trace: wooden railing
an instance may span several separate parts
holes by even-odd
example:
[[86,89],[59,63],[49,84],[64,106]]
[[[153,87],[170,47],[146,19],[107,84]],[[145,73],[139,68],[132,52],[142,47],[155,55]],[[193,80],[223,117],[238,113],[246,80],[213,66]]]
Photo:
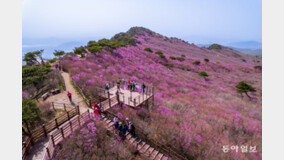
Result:
[[82,114],[74,117],[66,122],[54,131],[49,134],[50,138],[45,149],[44,155],[42,159],[43,160],[48,160],[52,158],[55,148],[56,145],[69,136],[74,131],[86,122],[91,119],[93,119],[93,114],[90,114],[89,110]]
[[22,144],[22,159],[25,159],[31,147],[31,142],[32,144],[31,139],[31,137],[30,136],[28,137],[24,137],[24,141],[23,139],[24,142]]
[[44,137],[48,137],[48,133],[49,133],[56,128],[57,128],[64,123],[69,120],[73,117],[80,114],[79,106],[77,106],[69,111],[65,111],[67,112],[63,114],[53,120],[48,122],[49,123],[44,124],[40,127],[38,127],[31,131],[31,132],[28,137],[25,137],[22,147],[22,157],[24,160],[27,154],[28,154],[29,150],[34,143],[38,141],[42,138]]
[[[150,139],[149,140],[148,134],[144,133],[142,129],[136,126],[135,127],[135,133],[137,137],[143,141],[148,144],[152,147],[158,150],[162,153],[169,156],[173,159],[184,160],[188,160],[188,158],[186,158],[186,156],[180,153],[179,153],[178,149],[164,145],[157,141]],[[104,113],[107,118],[112,120],[115,117],[119,118],[115,115],[115,114],[108,110],[104,112]],[[122,120],[121,118],[120,120]]]
[[89,106],[88,102],[89,103],[88,97],[87,99],[84,94],[82,89],[73,81],[72,82],[74,86],[75,86],[79,93],[82,97],[87,106]]

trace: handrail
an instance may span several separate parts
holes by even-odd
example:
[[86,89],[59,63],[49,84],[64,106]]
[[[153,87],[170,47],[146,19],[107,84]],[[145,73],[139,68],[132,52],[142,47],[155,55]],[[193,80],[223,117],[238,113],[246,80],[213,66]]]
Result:
[[55,128],[57,128],[62,124],[69,120],[78,114],[80,114],[79,107],[80,106],[78,106],[74,108],[59,116],[48,122],[32,130],[28,138],[24,140],[24,144],[22,147],[22,158],[25,159],[28,152],[32,144],[36,142],[42,138],[48,136],[48,133],[52,132]]
[[64,139],[66,138],[73,132],[82,125],[92,118],[93,118],[93,114],[90,114],[89,110],[77,116],[79,118],[75,117],[66,122],[56,130],[50,133],[50,138],[46,147],[42,160],[48,160],[52,158],[55,148],[56,145]]

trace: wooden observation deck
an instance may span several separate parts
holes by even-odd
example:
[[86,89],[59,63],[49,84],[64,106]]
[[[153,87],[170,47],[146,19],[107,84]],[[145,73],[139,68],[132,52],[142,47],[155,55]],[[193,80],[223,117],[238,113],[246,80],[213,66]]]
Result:
[[116,93],[118,89],[116,85],[112,85],[112,86],[109,90],[109,91],[106,90],[99,95],[104,98],[106,99],[102,101],[100,101],[98,105],[101,106],[102,111],[104,111],[118,104],[118,103],[127,105],[131,107],[135,108],[142,105],[143,103],[148,102],[149,99],[151,99],[153,103],[154,97],[154,88],[152,87],[147,87],[145,88],[145,92],[132,91],[126,88],[120,88],[118,92],[119,92],[119,103],[118,100]]

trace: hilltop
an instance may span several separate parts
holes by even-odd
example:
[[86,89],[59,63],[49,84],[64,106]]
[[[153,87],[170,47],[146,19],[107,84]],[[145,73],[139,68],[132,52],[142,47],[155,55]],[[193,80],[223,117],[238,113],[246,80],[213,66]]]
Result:
[[[97,42],[91,40],[88,44],[91,53],[82,58],[72,54],[67,55],[62,59],[63,68],[71,74],[72,80],[76,82],[84,91],[84,92],[91,97],[96,95],[96,86],[104,86],[107,82],[122,78],[128,80],[134,80],[140,83],[150,84],[155,86],[155,105],[150,112],[143,110],[138,112],[142,112],[151,118],[144,119],[130,111],[120,111],[125,116],[135,119],[135,123],[148,132],[150,138],[158,140],[165,145],[177,147],[181,153],[186,154],[189,159],[209,159],[213,157],[217,159],[256,159],[261,157],[261,129],[262,79],[261,81],[262,74],[260,69],[262,64],[261,58],[251,55],[247,55],[233,49],[216,44],[209,47],[200,47],[177,38],[167,37],[143,27],[134,27],[123,33],[119,33],[109,40],[105,39]],[[247,154],[232,152],[226,154],[222,151],[223,145],[246,145],[257,146],[258,153]],[[244,95],[237,93],[236,85],[243,80],[254,87],[257,92],[249,93],[251,99]]]

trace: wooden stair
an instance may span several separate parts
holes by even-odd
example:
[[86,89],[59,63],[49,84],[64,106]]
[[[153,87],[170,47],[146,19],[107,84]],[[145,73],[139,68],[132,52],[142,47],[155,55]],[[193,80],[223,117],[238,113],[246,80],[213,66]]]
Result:
[[[159,152],[159,151],[152,147],[148,144],[137,137],[132,137],[130,133],[128,131],[126,134],[126,138],[125,140],[129,142],[129,144],[133,145],[133,146],[137,147],[137,150],[142,154],[143,154],[148,157],[152,160],[168,160],[169,158],[168,156],[164,155],[165,154]],[[105,116],[103,114],[102,118],[107,124],[107,129],[112,131],[113,130],[114,130],[113,124],[115,124],[112,121]]]

